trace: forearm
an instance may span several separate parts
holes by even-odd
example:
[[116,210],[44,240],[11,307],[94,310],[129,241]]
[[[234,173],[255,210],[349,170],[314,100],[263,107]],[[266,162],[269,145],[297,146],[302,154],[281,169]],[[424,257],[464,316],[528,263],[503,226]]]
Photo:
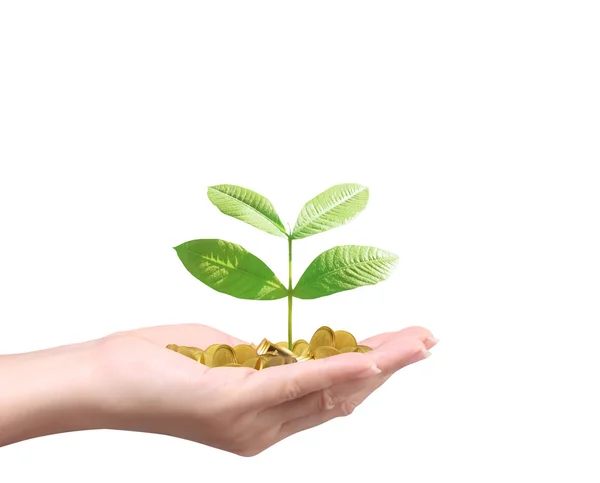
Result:
[[0,356],[0,446],[36,437],[63,432],[87,429],[93,429],[96,423],[92,415],[94,411],[93,354],[93,342],[89,342],[23,354]]

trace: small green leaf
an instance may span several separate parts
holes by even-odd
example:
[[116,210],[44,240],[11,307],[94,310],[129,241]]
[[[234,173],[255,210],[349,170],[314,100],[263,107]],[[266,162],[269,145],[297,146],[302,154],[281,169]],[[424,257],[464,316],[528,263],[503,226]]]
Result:
[[270,201],[261,195],[251,190],[237,186],[224,184],[213,186],[208,188],[208,196],[211,202],[223,213],[245,222],[272,235],[287,237],[286,231],[284,226]]
[[292,239],[297,239],[323,232],[344,224],[354,219],[367,205],[369,198],[369,189],[358,184],[347,183],[335,185],[315,197],[304,205],[292,233]]
[[369,197],[368,188],[357,184],[340,184],[332,187],[323,192],[305,204],[298,218],[292,234],[292,239],[298,239],[323,232],[342,225],[352,220],[365,208]]
[[294,296],[303,299],[313,299],[356,288],[367,285],[373,285],[388,278],[397,263],[398,255],[373,247],[348,245],[335,247],[322,253],[316,257],[303,274],[297,284],[293,292]]
[[239,245],[218,239],[200,239],[186,242],[176,247],[177,254],[187,270],[196,278],[215,290],[241,299],[260,300],[272,300],[286,297],[288,292],[270,268],[262,261]]

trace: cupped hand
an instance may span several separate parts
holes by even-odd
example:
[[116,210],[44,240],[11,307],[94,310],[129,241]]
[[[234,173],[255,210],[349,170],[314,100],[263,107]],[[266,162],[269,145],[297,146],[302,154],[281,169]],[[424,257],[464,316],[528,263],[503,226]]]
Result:
[[207,326],[189,324],[153,327],[118,333],[99,340],[95,366],[96,389],[101,414],[95,426],[165,434],[194,441],[244,456],[255,455],[292,434],[311,428],[334,418],[348,415],[397,370],[427,357],[436,340],[426,328],[414,327],[379,335],[360,342],[374,349],[366,354],[347,353],[324,359],[273,367],[259,371],[242,367],[209,368],[166,348],[169,343],[205,348],[214,342],[235,345],[245,342]]

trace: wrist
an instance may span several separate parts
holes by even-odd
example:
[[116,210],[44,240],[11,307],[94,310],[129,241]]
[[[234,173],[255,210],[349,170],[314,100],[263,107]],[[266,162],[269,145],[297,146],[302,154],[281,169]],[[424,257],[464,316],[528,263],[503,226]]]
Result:
[[94,377],[94,353],[95,341],[22,354],[0,356],[0,446],[31,438],[57,433],[99,428],[101,422],[94,419],[94,406],[96,402]]

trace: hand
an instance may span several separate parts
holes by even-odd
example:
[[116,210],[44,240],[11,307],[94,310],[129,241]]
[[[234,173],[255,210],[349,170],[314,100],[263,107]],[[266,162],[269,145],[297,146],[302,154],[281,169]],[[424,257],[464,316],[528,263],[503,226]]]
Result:
[[[35,360],[35,354],[45,357],[54,350],[65,351],[72,357],[69,366],[75,363],[74,354],[79,353],[79,377],[69,379],[80,382],[57,387],[63,395],[56,404],[51,405],[53,421],[64,421],[67,414],[69,424],[57,427],[41,424],[42,434],[81,429],[107,428],[158,433],[187,439],[246,456],[255,455],[292,434],[316,426],[336,417],[347,415],[398,369],[424,358],[436,341],[425,328],[414,327],[370,338],[362,342],[375,349],[367,354],[348,353],[325,359],[269,368],[261,371],[245,368],[209,368],[165,348],[168,343],[195,346],[203,348],[213,343],[239,344],[244,342],[204,325],[175,325],[155,327],[119,333],[81,345],[73,346],[17,356]],[[38,436],[41,431],[33,429],[15,440]],[[62,413],[60,401],[71,400]],[[41,411],[39,416],[42,422],[49,412]]]

